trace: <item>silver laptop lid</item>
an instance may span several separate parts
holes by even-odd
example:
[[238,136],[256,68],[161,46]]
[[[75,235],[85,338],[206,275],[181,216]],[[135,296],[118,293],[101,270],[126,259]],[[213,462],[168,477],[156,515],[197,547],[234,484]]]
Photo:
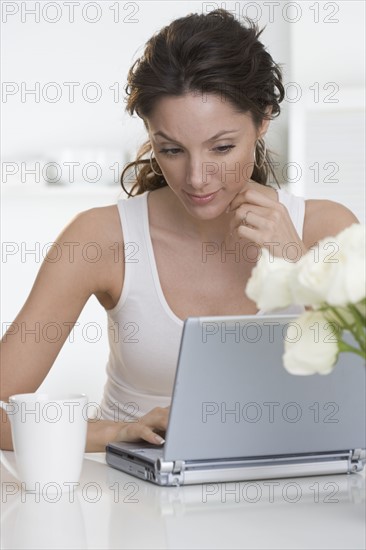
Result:
[[332,373],[325,375],[296,376],[287,372],[283,366],[284,339],[288,323],[296,323],[297,315],[239,316],[188,318],[184,325],[164,453],[164,460],[190,460],[269,456],[340,451],[366,447],[365,416],[365,367],[363,359],[355,354],[341,353],[337,364]]

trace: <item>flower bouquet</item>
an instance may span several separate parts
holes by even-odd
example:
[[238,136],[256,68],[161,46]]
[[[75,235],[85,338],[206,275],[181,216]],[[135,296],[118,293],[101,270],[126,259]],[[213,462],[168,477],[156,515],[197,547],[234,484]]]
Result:
[[[365,226],[356,223],[341,231],[338,235],[321,240],[306,253],[299,261],[295,262],[279,257],[273,257],[266,248],[262,248],[262,255],[252,272],[245,291],[248,297],[257,303],[258,308],[268,311],[285,308],[292,304],[304,305],[304,312],[295,323],[289,324],[285,339],[284,366],[290,373],[301,375],[330,373],[336,364],[340,352],[352,352],[366,359],[366,300],[365,259]],[[346,330],[351,338],[344,339]]]

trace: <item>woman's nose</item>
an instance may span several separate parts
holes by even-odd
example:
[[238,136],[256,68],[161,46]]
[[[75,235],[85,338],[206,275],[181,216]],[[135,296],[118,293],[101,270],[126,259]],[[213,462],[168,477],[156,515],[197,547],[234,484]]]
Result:
[[205,188],[208,184],[208,174],[211,172],[208,165],[213,163],[206,162],[201,158],[196,158],[196,159],[188,161],[186,171],[186,182],[188,186],[198,190]]

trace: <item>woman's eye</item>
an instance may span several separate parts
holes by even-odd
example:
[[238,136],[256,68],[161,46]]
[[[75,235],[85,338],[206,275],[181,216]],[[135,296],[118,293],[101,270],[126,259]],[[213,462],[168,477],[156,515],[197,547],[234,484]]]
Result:
[[234,145],[228,145],[224,146],[220,146],[215,149],[217,150],[221,153],[223,153],[227,152],[231,149],[235,147]]
[[[182,150],[178,148],[171,148],[169,149],[161,149],[159,152],[168,156],[177,156],[177,154]],[[235,147],[235,145],[227,145],[223,146],[218,146],[212,150],[217,151],[221,154],[228,152],[231,149]]]
[[180,151],[180,149],[178,148],[173,148],[171,149],[163,149],[159,151],[161,153],[172,156],[175,156],[175,153],[173,152]]

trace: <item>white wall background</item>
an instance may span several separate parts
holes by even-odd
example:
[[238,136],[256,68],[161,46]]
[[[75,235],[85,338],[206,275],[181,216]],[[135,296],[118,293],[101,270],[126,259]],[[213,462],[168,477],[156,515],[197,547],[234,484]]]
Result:
[[[18,2],[19,11],[13,15],[2,12],[7,21],[3,26],[3,126],[4,131],[3,158],[7,160],[38,158],[45,161],[76,156],[92,161],[99,152],[121,162],[134,154],[145,133],[139,117],[130,118],[124,111],[124,87],[128,70],[133,61],[141,54],[145,43],[152,34],[175,19],[192,12],[212,11],[220,3],[204,2],[97,2],[100,12],[91,6],[92,2],[81,2],[79,7],[74,7],[74,23],[69,23],[70,13],[63,2],[51,2],[58,6],[42,11],[50,2],[39,2],[39,22],[35,22],[36,16],[27,12],[35,7],[36,2]],[[281,17],[276,17],[273,23],[268,21],[269,12],[252,8],[244,9],[245,2],[222,3],[239,17],[244,13],[260,16],[258,23],[262,26],[269,24],[262,35],[274,58],[280,60],[288,70],[290,57],[289,24]],[[273,126],[280,153],[287,152],[287,113],[285,104],[283,117]],[[96,88],[88,84],[97,82],[101,98],[97,102],[92,102],[97,93]],[[75,83],[75,98],[70,100],[70,83]],[[83,15],[90,19],[100,17],[99,22],[91,23],[83,19]],[[44,17],[60,19],[53,24],[46,21]],[[28,90],[37,90],[38,96],[31,94]],[[119,5],[119,16],[115,14]]]
[[346,204],[364,223],[365,219],[365,31],[365,3],[359,1],[341,2],[304,2],[301,19],[291,27],[290,41],[292,54],[291,77],[302,92],[301,100],[290,104],[289,115],[289,158],[302,166],[302,176],[292,187],[293,191],[308,198],[327,198]]
[[[2,325],[13,320],[28,295],[41,262],[43,245],[52,241],[76,213],[91,207],[115,203],[120,194],[118,175],[124,162],[133,157],[145,134],[142,122],[136,117],[130,119],[124,112],[124,87],[128,68],[142,52],[144,44],[151,35],[169,22],[190,12],[202,13],[221,6],[232,11],[238,17],[245,14],[257,19],[260,27],[267,25],[261,37],[276,61],[283,64],[285,82],[288,93],[280,118],[273,122],[268,137],[269,144],[279,152],[280,173],[291,178],[290,189],[305,196],[330,198],[346,204],[364,221],[364,124],[363,120],[364,54],[364,1],[323,2],[213,2],[80,2],[74,8],[74,22],[70,22],[70,10],[64,2],[2,2],[2,242],[8,251],[13,246],[14,254],[2,257]],[[66,342],[43,386],[86,392],[92,401],[100,401],[108,352],[105,311],[93,297],[86,306],[74,331],[74,341]],[[60,185],[46,185],[41,173],[44,163],[52,161],[60,163]],[[99,181],[87,183],[95,174],[92,169],[84,176],[81,169],[87,162],[98,162],[102,168]],[[75,181],[70,183],[66,162],[81,162],[75,170]],[[90,328],[83,338],[82,329],[95,322],[100,328],[99,335]],[[95,97],[96,88],[87,84],[96,82],[102,97],[96,102],[86,101]],[[75,99],[71,102],[67,82],[75,82]],[[24,172],[35,167],[39,161],[40,177]],[[39,88],[39,99],[25,91]],[[333,91],[337,103],[329,103],[328,94]],[[26,254],[26,249],[37,249],[35,254]],[[57,91],[61,94],[57,101],[52,101]],[[116,172],[109,167],[118,162]],[[39,4],[39,14],[32,14]]]

